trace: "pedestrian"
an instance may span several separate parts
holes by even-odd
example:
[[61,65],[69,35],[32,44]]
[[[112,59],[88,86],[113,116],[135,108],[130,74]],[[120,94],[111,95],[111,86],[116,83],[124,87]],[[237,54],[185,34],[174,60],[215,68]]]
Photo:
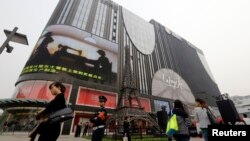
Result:
[[99,96],[99,100],[100,108],[98,108],[95,112],[93,116],[90,120],[91,123],[93,123],[93,130],[92,137],[92,141],[102,141],[103,135],[104,137],[105,126],[107,118],[107,112],[105,108],[105,104],[107,100],[108,99],[104,96]]
[[9,124],[6,120],[4,123],[3,132],[7,132],[8,130],[8,124]]
[[17,124],[18,124],[17,120],[15,118],[11,123],[11,130],[13,133],[14,135],[14,131],[17,129],[15,129]]
[[166,106],[164,105],[161,106],[161,111],[157,111],[158,124],[160,127],[161,131],[165,132],[167,124],[168,118],[168,112],[166,110]]
[[[164,105],[161,106],[161,111],[157,111],[158,124],[161,130],[159,131],[165,133],[165,131],[166,129],[169,116],[168,112],[166,110],[166,106]],[[172,139],[169,135],[167,138],[168,138],[168,141],[172,141]]]
[[178,128],[178,132],[173,135],[173,136],[176,140],[177,141],[189,141],[190,139],[189,131],[188,129],[191,125],[191,120],[188,114],[185,109],[183,104],[182,101],[181,101],[177,99],[177,100],[174,101],[174,107],[172,111],[172,114],[175,114],[177,118]]
[[207,107],[206,102],[202,99],[196,99],[196,102],[197,106],[194,110],[195,119],[198,124],[199,124],[199,128],[200,128],[202,133],[202,137],[203,137],[205,141],[208,141],[208,125],[212,124],[211,123],[208,116],[207,111]]
[[[64,85],[62,83],[58,82],[53,82],[53,83],[49,85],[49,87],[51,94],[55,96],[53,100],[50,101],[50,102],[42,112],[38,113],[36,117],[37,119],[41,119],[44,117],[48,117],[50,114],[62,109],[66,108],[66,103],[64,94],[66,89]],[[44,119],[37,127],[29,136],[31,139],[29,140],[33,141],[35,140],[36,134],[40,134],[38,141],[56,141],[58,138],[60,134],[61,128],[61,124],[60,122],[50,123],[47,122],[47,119]]]
[[123,136],[128,138],[128,141],[131,141],[130,128],[130,119],[127,115],[124,120],[123,125],[124,135]]
[[76,137],[80,137],[82,125],[81,121],[80,123],[79,121],[76,127],[75,136]]
[[83,132],[83,135],[81,136],[87,136],[87,134],[89,126],[89,122],[86,122],[85,125]]

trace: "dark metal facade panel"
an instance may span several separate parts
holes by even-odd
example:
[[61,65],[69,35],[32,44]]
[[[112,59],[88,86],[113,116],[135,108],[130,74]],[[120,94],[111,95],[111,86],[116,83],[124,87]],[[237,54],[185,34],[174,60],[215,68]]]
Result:
[[93,0],[92,5],[90,10],[90,14],[87,22],[86,29],[87,32],[92,33],[92,30],[95,17],[98,3],[98,0]]
[[62,10],[58,18],[57,23],[58,24],[64,24],[63,17],[66,16],[67,11],[70,7],[70,5],[72,1],[73,0],[66,0],[64,6],[63,4]]
[[80,0],[74,0],[73,3],[70,8],[68,15],[65,17],[67,17],[65,23],[64,24],[68,25],[72,25],[72,23],[74,19],[76,12],[79,6]]
[[[136,84],[142,94],[151,95],[152,80],[155,73],[159,70],[163,68],[167,68],[172,70],[177,73],[186,81],[193,93],[201,91],[205,91],[210,94],[216,96],[220,94],[220,92],[217,86],[210,77],[206,71],[202,63],[199,58],[196,50],[188,45],[185,40],[181,40],[175,37],[174,35],[167,33],[164,27],[155,21],[151,21],[155,28],[156,33],[156,44],[154,52],[150,55],[145,55],[136,49],[131,40],[126,45],[132,44],[132,51],[131,58],[132,66],[135,77],[137,83]],[[211,96],[203,98],[208,100],[209,104],[215,106],[215,103]],[[154,69],[151,74],[149,69],[152,64]],[[129,34],[125,34],[126,38],[130,39],[129,38]],[[151,61],[146,61],[147,63],[143,60],[149,60]],[[195,95],[197,97],[201,96]],[[151,64],[148,63],[151,62]]]
[[107,7],[106,19],[104,31],[104,35],[103,38],[109,40],[110,33],[111,23],[111,19],[112,13],[111,15],[112,11],[112,8],[109,4]]
[[60,1],[57,6],[52,15],[47,25],[48,27],[48,25],[57,24],[57,22],[60,16],[65,5],[67,1],[68,0],[60,0]]
[[[204,67],[197,53],[196,49],[195,49],[191,47],[185,42],[177,38],[172,35],[165,32],[159,36],[166,36],[165,38],[169,43],[173,60],[172,61],[175,66],[173,70],[177,72],[187,83],[195,96],[195,97],[199,97],[203,98],[207,100],[209,104],[215,106],[215,101],[212,97],[212,95],[217,96],[221,93],[220,92],[218,88],[216,83],[211,79]],[[205,91],[208,95],[206,96],[197,94],[197,92],[202,92],[200,91]],[[156,24],[158,23],[153,23]]]

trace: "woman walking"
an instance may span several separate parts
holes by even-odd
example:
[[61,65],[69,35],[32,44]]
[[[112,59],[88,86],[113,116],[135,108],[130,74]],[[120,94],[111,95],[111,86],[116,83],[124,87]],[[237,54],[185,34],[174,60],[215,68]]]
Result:
[[177,141],[189,141],[190,139],[189,131],[188,129],[191,125],[191,121],[188,114],[185,109],[183,103],[179,100],[175,100],[174,103],[174,107],[172,111],[172,114],[176,114],[178,125],[179,130],[178,131],[177,133],[173,135],[176,140]]
[[210,125],[211,124],[209,120],[209,118],[207,114],[207,107],[206,102],[202,99],[196,99],[197,106],[194,110],[195,118],[196,121],[199,125],[200,130],[201,128],[202,135],[205,141],[208,141],[208,125]]
[[[53,113],[66,107],[64,93],[66,89],[64,85],[62,83],[58,82],[53,82],[49,87],[50,90],[52,95],[56,96],[55,97],[46,107],[43,111],[38,114],[36,118],[39,119],[40,119],[49,115],[52,113]],[[52,123],[48,123],[47,120],[44,120],[36,129],[30,136],[31,140],[32,141],[35,139],[36,135],[36,134],[40,134],[38,141],[56,141],[58,138],[60,134],[61,124],[60,122]]]

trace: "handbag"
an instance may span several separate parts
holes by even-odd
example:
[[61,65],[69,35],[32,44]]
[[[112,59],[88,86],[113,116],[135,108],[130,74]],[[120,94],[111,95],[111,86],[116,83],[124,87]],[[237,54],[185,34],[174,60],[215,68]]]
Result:
[[192,126],[192,123],[191,118],[183,118],[185,126],[188,128]]
[[128,136],[127,138],[126,132],[124,138],[123,136],[123,141],[128,141]]
[[54,123],[63,122],[67,120],[71,119],[75,116],[73,116],[73,112],[71,108],[70,107],[66,107],[66,108],[59,110],[49,115],[48,119],[48,123],[52,124]]
[[178,129],[178,124],[176,114],[173,114],[168,121],[167,126],[166,132],[167,136],[172,136],[176,133],[178,132],[179,128]]
[[212,125],[217,124],[216,119],[216,118],[213,114],[209,108],[207,108],[207,115],[209,120],[211,124]]
[[123,137],[123,141],[128,141],[128,137]]

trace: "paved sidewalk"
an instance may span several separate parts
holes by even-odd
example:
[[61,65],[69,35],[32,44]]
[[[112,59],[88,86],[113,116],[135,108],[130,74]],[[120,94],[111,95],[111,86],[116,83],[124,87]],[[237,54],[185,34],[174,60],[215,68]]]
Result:
[[[29,133],[15,133],[14,135],[11,133],[4,133],[6,134],[1,134],[0,137],[0,141],[29,141],[28,134]],[[57,141],[89,141],[91,140],[85,139],[80,137],[76,138],[72,135],[61,135]],[[199,138],[191,138],[190,141],[203,141],[203,139]]]
[[[0,141],[29,141],[30,138],[28,138],[28,133],[16,133],[13,135],[9,133],[5,134],[0,135]],[[76,138],[72,135],[60,135],[59,139],[56,141],[90,141],[90,140],[78,137],[79,138]],[[37,138],[36,139],[37,141]]]
[[195,138],[191,138],[190,141],[204,141],[204,139],[197,137]]

